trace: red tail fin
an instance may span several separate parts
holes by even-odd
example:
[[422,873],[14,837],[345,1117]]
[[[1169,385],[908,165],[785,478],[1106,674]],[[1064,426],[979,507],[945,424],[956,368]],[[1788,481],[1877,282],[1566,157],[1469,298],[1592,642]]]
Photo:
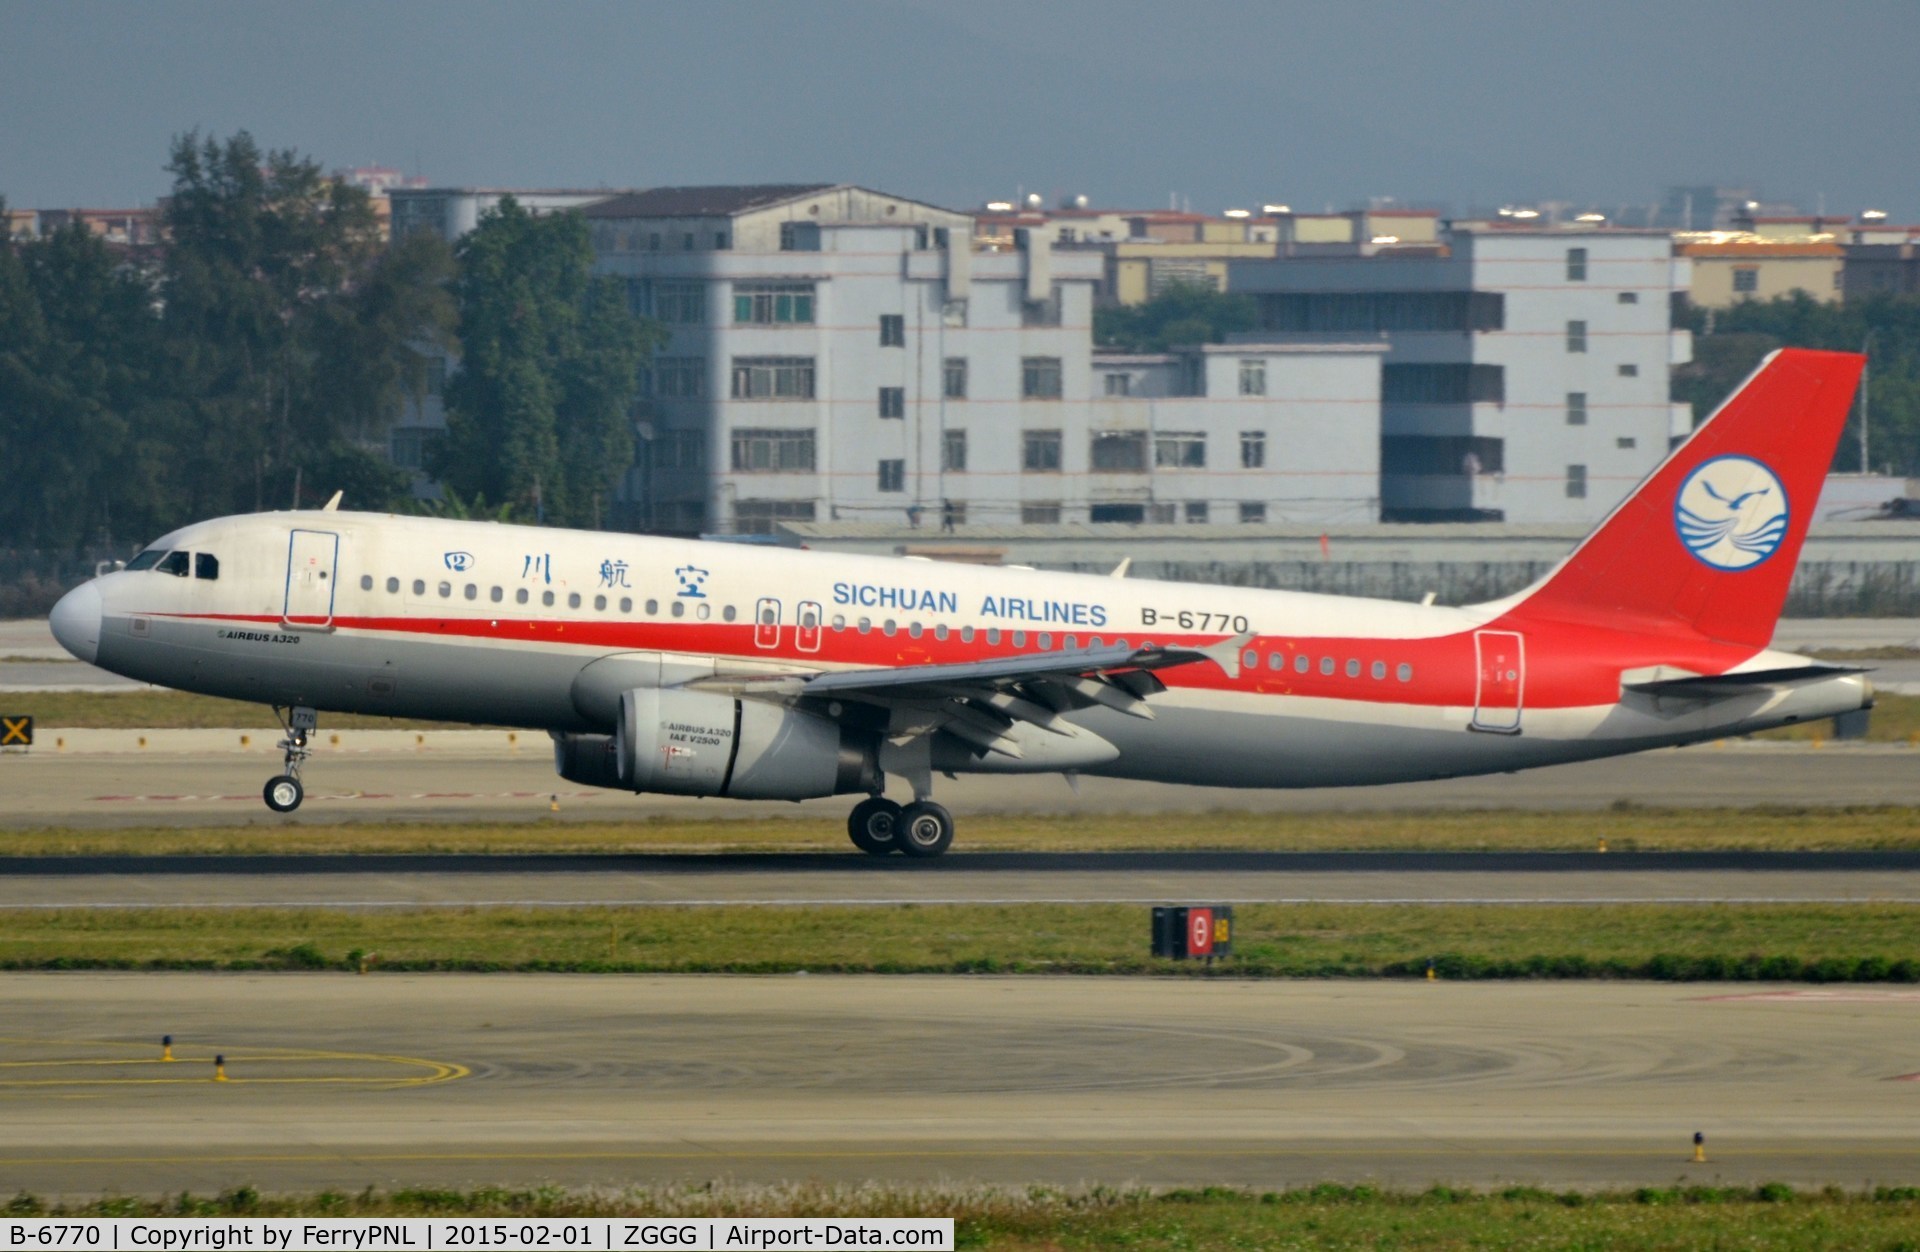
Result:
[[1513,610],[1518,615],[1630,624],[1656,631],[1682,624],[1711,638],[1760,647],[1769,643],[1787,594],[1804,539],[1864,365],[1858,355],[1787,348],[1774,353],[1550,575]]

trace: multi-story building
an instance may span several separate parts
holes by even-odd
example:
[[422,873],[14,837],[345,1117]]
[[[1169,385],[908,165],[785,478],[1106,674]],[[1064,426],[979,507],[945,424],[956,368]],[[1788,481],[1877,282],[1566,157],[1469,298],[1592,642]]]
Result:
[[1381,386],[1381,511],[1385,520],[1593,521],[1605,514],[1692,424],[1687,408],[1669,401],[1669,368],[1691,359],[1690,336],[1672,326],[1672,298],[1688,289],[1687,259],[1674,256],[1667,231],[1481,223],[1454,223],[1426,255],[1303,257],[1233,265],[1230,289],[1257,297],[1265,330],[1290,334],[1384,335],[1388,346]]
[[641,458],[623,483],[624,525],[664,531],[764,532],[780,521],[905,520],[931,528],[982,522],[1184,519],[1372,519],[1378,490],[1379,344],[1273,343],[1218,346],[1151,358],[1094,357],[1091,316],[1106,262],[1100,250],[1056,245],[1051,224],[976,235],[973,217],[854,186],[821,185],[666,188],[611,198],[586,207],[601,272],[626,281],[632,306],[672,332],[642,381]]

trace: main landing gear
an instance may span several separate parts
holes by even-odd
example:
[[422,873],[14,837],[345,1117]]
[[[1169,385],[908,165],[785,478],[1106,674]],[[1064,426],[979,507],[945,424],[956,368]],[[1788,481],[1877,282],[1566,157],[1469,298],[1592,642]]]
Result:
[[947,809],[927,798],[904,806],[880,796],[874,796],[856,805],[848,819],[849,836],[857,848],[871,855],[884,856],[896,850],[915,859],[937,857],[948,849],[954,838],[954,819]]
[[286,736],[276,745],[284,751],[284,773],[269,780],[263,790],[264,801],[271,810],[280,813],[288,813],[298,809],[304,797],[304,790],[299,778],[301,767],[310,754],[309,736],[317,727],[317,711],[310,707],[292,706],[282,718],[279,706],[275,706],[275,714],[281,721]]

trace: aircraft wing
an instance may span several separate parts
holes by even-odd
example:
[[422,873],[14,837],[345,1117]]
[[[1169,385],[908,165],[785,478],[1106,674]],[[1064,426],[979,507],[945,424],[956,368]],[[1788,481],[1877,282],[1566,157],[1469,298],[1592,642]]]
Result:
[[1208,646],[1114,646],[1025,654],[973,662],[702,680],[692,685],[752,697],[808,701],[829,699],[883,708],[890,713],[890,737],[903,741],[943,729],[982,748],[1017,757],[1022,752],[1004,733],[1014,722],[1026,722],[1056,734],[1071,735],[1076,731],[1061,722],[1062,715],[1098,705],[1144,719],[1154,717],[1146,699],[1166,689],[1153,671],[1210,660],[1237,677],[1241,652],[1253,636],[1243,635]]

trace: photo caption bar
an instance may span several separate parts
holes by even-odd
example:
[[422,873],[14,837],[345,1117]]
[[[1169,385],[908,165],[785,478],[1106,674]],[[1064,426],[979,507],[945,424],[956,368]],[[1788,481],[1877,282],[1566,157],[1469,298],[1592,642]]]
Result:
[[68,1249],[137,1252],[227,1252],[236,1248],[269,1252],[430,1252],[487,1249],[667,1249],[683,1252],[801,1249],[908,1249],[949,1252],[955,1247],[953,1218],[576,1218],[572,1219],[320,1218],[155,1218],[0,1218],[0,1252]]

